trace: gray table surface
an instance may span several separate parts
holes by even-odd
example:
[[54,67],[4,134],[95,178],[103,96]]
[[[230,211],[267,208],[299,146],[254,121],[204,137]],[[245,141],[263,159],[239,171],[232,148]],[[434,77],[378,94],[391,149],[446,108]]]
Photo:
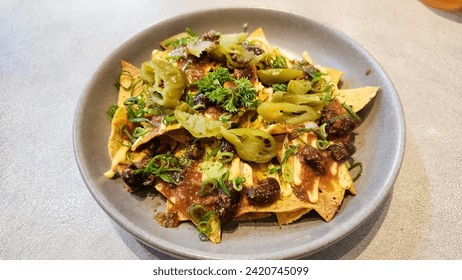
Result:
[[462,259],[462,175],[462,12],[445,12],[432,9],[415,0],[379,0],[253,1],[170,1],[7,1],[0,1],[0,259],[167,259],[171,257],[145,247],[111,220],[93,199],[80,176],[74,157],[72,138],[74,112],[82,90],[104,58],[113,50],[133,35],[160,20],[183,13],[207,8],[236,6],[267,7],[298,13],[340,30],[355,40],[375,57],[389,75],[399,94],[404,108],[407,130],[406,152],[401,170],[391,195],[383,206],[362,226],[344,240],[308,257],[315,259]]

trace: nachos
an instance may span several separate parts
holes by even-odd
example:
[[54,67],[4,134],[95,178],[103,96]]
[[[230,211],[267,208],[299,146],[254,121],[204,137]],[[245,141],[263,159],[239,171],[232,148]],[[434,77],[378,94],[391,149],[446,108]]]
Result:
[[315,212],[327,222],[334,218],[346,194],[356,195],[351,168],[360,165],[353,162],[352,157],[356,150],[354,143],[354,130],[362,122],[357,112],[364,108],[376,94],[379,88],[372,86],[354,89],[339,89],[343,71],[314,64],[308,53],[304,52],[300,58],[291,58],[268,42],[262,28],[250,33],[245,32],[229,34],[212,31],[199,35],[189,29],[162,42],[161,49],[153,50],[151,58],[137,67],[125,61],[121,62],[121,73],[116,84],[119,90],[118,101],[107,111],[112,120],[108,148],[111,164],[109,169],[104,175],[109,178],[120,176],[127,191],[135,192],[141,189],[155,189],[166,198],[166,210],[156,216],[157,222],[166,227],[176,227],[183,222],[192,222],[203,237],[215,243],[221,242],[221,226],[233,220],[246,220],[274,216],[279,225],[293,223],[309,212]]

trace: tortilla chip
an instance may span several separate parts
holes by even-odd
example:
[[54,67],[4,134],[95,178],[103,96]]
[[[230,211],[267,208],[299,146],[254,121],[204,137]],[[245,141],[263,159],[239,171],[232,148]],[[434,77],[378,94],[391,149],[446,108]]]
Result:
[[160,45],[163,49],[167,49],[169,48],[168,43],[171,42],[172,42],[178,39],[183,38],[189,37],[189,35],[185,32],[181,32],[166,39],[161,42]]
[[[194,223],[197,228],[200,225],[190,217],[189,212],[189,207],[193,205],[193,204],[188,197],[182,195],[179,189],[178,185],[174,188],[169,187],[167,183],[162,181],[157,183],[155,187],[158,191],[168,199],[169,203],[173,204],[177,210],[178,217],[182,217],[183,220],[189,220]],[[212,243],[219,243],[221,240],[221,225],[218,218],[218,220],[212,220],[211,228],[215,229],[210,232],[204,233]]]
[[267,40],[262,28],[260,27],[255,30],[247,37],[247,41],[251,42],[251,43],[256,45],[263,49],[266,52],[264,53],[268,53],[272,52],[272,47]]
[[[202,172],[200,168],[200,162],[196,162],[195,164],[189,166],[184,173],[184,180],[180,184],[173,187],[161,180],[156,183],[155,187],[170,203],[174,205],[177,210],[179,218],[181,215],[184,219],[191,220],[198,228],[199,226],[198,222],[191,218],[189,211],[191,206],[196,205],[205,205],[204,201],[208,198],[205,196],[203,197],[198,194],[201,188],[202,178]],[[212,231],[203,233],[214,243],[219,243],[221,240],[221,225],[217,216],[217,219],[210,219]],[[177,149],[176,153],[180,153],[184,152],[184,145]],[[215,209],[207,209],[212,211]]]
[[[319,199],[314,210],[328,223],[334,217],[338,210],[344,198],[345,190],[350,187],[353,183],[347,167],[345,163],[342,163],[337,166],[336,176],[333,178],[324,176],[321,180],[320,185]],[[331,169],[331,175],[333,173]]]
[[122,108],[126,99],[130,97],[139,95],[142,90],[142,83],[139,69],[133,65],[123,60],[121,62],[121,73],[119,79],[119,83],[120,83],[118,100],[117,105]]
[[[246,197],[242,196],[240,204],[236,213],[237,217],[248,215],[252,213],[276,213],[277,220],[279,225],[288,224],[297,220],[310,211],[315,210],[327,223],[334,217],[343,201],[345,190],[351,188],[353,183],[347,167],[345,163],[340,163],[332,162],[328,170],[328,174],[319,177],[319,191],[317,201],[313,203],[309,201],[305,201],[296,196],[293,190],[288,196],[281,195],[280,199],[273,204],[264,206],[252,205]],[[280,177],[281,185],[286,183]]]
[[167,132],[175,130],[182,128],[179,124],[170,125],[166,126],[162,123],[163,117],[164,116],[156,116],[152,117],[152,122],[158,125],[154,126],[150,125],[147,126],[151,129],[150,132],[142,136],[138,137],[131,147],[131,150],[134,151],[139,147],[144,144],[147,143],[153,139],[166,133]]
[[368,86],[370,87],[365,87],[353,89],[341,89],[336,92],[336,97],[340,102],[351,106],[354,111],[357,112],[363,108],[374,98],[378,91],[380,87],[376,87]]
[[127,114],[125,107],[119,107],[116,111],[112,120],[111,125],[111,133],[108,142],[108,151],[111,161],[111,167],[104,175],[109,178],[112,178],[115,174],[117,170],[117,166],[122,163],[126,163],[126,155],[129,149],[126,141],[121,137],[120,128],[128,123]]
[[116,153],[122,145],[124,140],[121,137],[119,129],[120,128],[124,125],[128,123],[127,113],[125,107],[119,107],[116,111],[111,122],[111,132],[108,143],[108,150],[111,161],[113,159]]
[[324,67],[327,71],[328,74],[331,78],[332,82],[336,85],[338,85],[342,76],[344,75],[344,72],[341,71],[333,68],[328,67]]
[[290,212],[276,213],[277,220],[279,225],[289,224],[299,219],[304,215],[314,209],[310,208],[303,208]]
[[[174,128],[173,130],[174,125],[168,127],[167,127],[165,135],[179,142],[179,143],[186,144],[193,140],[194,138],[188,133],[186,133],[186,130],[179,125],[178,124],[178,129]],[[171,129],[169,129],[169,127],[173,128]]]
[[145,151],[134,152],[130,152],[130,143],[128,139],[124,138],[122,129],[126,126],[128,127],[130,125],[127,117],[127,112],[125,107],[119,107],[116,111],[113,117],[111,124],[111,133],[108,140],[108,150],[109,156],[111,160],[111,169],[103,174],[108,178],[113,178],[117,172],[121,173],[120,172],[117,167],[121,164],[127,165],[132,161],[138,161],[147,155]]
[[303,51],[302,54],[303,59],[310,64],[313,64],[313,60],[309,53],[307,51]]
[[177,214],[177,220],[180,221],[188,221],[190,220],[188,216],[185,215],[180,211],[178,209],[175,205],[168,200],[166,202],[166,214],[168,214],[174,212]]
[[247,213],[240,216],[236,218],[237,220],[242,221],[248,221],[262,219],[270,217],[272,214],[273,213],[261,212],[256,212],[252,213]]

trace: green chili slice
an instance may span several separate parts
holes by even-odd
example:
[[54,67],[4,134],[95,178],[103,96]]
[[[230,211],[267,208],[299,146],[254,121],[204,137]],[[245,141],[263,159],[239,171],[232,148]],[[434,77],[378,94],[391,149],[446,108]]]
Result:
[[255,162],[259,163],[263,163],[267,162],[277,155],[276,141],[270,134],[264,131],[258,129],[252,128],[237,128],[228,130],[222,129],[222,133],[223,137],[235,147],[237,153],[243,160]]
[[320,114],[311,107],[306,105],[298,105],[286,102],[263,102],[258,106],[257,111],[260,116],[267,121],[271,122],[271,121],[290,124],[300,124],[309,121],[313,121],[320,117]]

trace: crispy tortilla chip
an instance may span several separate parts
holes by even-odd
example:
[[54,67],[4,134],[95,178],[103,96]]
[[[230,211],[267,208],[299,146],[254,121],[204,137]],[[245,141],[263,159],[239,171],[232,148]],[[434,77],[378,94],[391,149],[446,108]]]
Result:
[[155,126],[149,125],[150,129],[150,132],[144,135],[139,137],[133,144],[131,147],[131,150],[134,151],[139,147],[144,144],[147,143],[153,139],[166,133],[167,132],[175,130],[182,128],[179,124],[170,125],[166,126],[162,123],[163,117],[164,116],[154,116],[152,122],[153,122],[158,125]]
[[119,93],[117,105],[120,107],[124,107],[124,101],[130,97],[139,95],[142,89],[142,82],[139,69],[133,65],[123,60],[121,62],[121,68],[122,68],[119,80],[120,85],[119,89]]
[[128,123],[127,114],[125,107],[122,106],[117,109],[113,117],[111,124],[111,132],[108,143],[108,150],[111,161],[115,156],[115,155],[120,148],[122,146],[126,146],[123,138],[122,140],[120,129],[121,127]]
[[[194,139],[193,138],[188,132],[187,134],[185,128],[179,127],[181,129],[173,129],[174,126],[173,125],[168,127],[167,127],[165,135],[166,135],[182,144],[186,144]],[[172,128],[172,129],[169,129],[169,127]]]
[[189,36],[186,32],[181,32],[166,39],[161,42],[160,45],[163,49],[167,49],[169,48],[168,43],[176,40],[181,38],[185,38]]
[[[111,169],[103,174],[108,178],[113,178],[117,171],[121,172],[117,168],[121,163],[126,165],[131,161],[137,161],[142,159],[146,154],[144,151],[130,153],[129,142],[127,139],[124,139],[121,129],[126,125],[128,126],[128,121],[126,109],[122,106],[117,109],[112,120],[111,125],[111,133],[108,140],[108,151],[111,161]],[[126,154],[129,153],[129,156]]]
[[168,200],[166,202],[166,214],[168,214],[174,212],[177,214],[177,220],[180,221],[188,221],[190,220],[188,216],[185,215],[180,211],[178,209],[175,205]]
[[354,184],[352,184],[347,190],[349,194],[354,196],[355,194],[356,196],[357,192]]
[[369,86],[370,87],[365,87],[353,89],[344,89],[338,90],[336,94],[336,98],[341,102],[351,106],[356,113],[366,106],[375,96],[379,89],[379,87],[375,87]]
[[314,209],[310,208],[303,208],[290,212],[276,213],[277,220],[279,225],[289,224],[299,219],[304,215]]
[[[260,206],[252,205],[246,197],[242,196],[241,201],[236,213],[237,217],[248,215],[255,213],[276,213],[277,220],[279,225],[292,223],[313,209],[328,223],[336,214],[344,198],[345,190],[354,185],[345,163],[340,164],[333,162],[328,170],[328,174],[320,177],[319,181],[319,192],[316,202],[312,203],[309,201],[303,200],[296,196],[293,190],[289,195],[281,195],[280,199],[271,205]],[[281,183],[281,187],[285,183],[282,178],[278,178]]]
[[302,54],[303,59],[307,62],[311,64],[313,64],[313,62],[312,58],[308,52],[307,51],[303,51]]
[[129,149],[129,148],[124,139],[122,139],[121,134],[118,129],[128,122],[127,117],[126,111],[124,107],[119,107],[116,111],[112,120],[111,125],[111,133],[108,142],[108,151],[111,161],[111,166],[109,170],[103,174],[108,178],[113,178],[117,170],[118,165],[126,162],[126,155]]
[[[141,93],[142,89],[142,82],[140,74],[140,69],[131,64],[127,62],[122,60],[121,65],[122,68],[121,73],[119,80],[120,84],[119,90],[118,103],[119,108],[124,107],[124,103],[127,98],[137,96]],[[163,116],[153,117],[153,120],[150,122],[157,124],[156,126],[150,125],[151,131],[143,136],[139,137],[131,147],[131,150],[134,151],[140,146],[148,142],[154,138],[165,133],[165,132],[182,128],[179,124],[170,125],[166,126],[162,123],[163,119]]]
[[247,37],[247,41],[251,42],[251,43],[256,45],[263,49],[266,52],[264,53],[268,53],[272,52],[272,47],[267,40],[262,28],[258,28],[254,31]]
[[350,188],[353,183],[346,164],[342,163],[337,166],[336,171],[331,170],[331,174],[336,173],[336,175],[334,178],[330,177],[325,177],[321,179],[320,188],[319,199],[316,205],[318,206],[314,209],[327,223],[334,217],[342,203],[346,189]]
[[299,199],[293,194],[292,194],[287,197],[281,196],[281,198],[273,204],[264,206],[252,205],[245,196],[242,197],[241,202],[236,212],[235,216],[239,217],[245,214],[252,213],[260,213],[264,212],[264,213],[268,212],[277,213],[289,212],[304,208],[311,207],[315,207],[315,205],[308,202],[304,202]]
[[290,212],[280,213],[276,213],[277,220],[279,225],[288,224],[297,220],[312,210],[314,210],[327,222],[331,221],[333,217],[334,217],[343,201],[345,190],[354,188],[354,185],[348,170],[347,165],[343,163],[333,167],[332,167],[330,172],[338,174],[336,179],[329,176],[324,176],[320,181],[320,191],[318,200],[315,204],[316,206],[312,208],[303,208]]
[[[196,203],[190,201],[188,197],[184,196],[178,186],[174,188],[168,186],[168,184],[162,181],[157,183],[155,187],[158,191],[168,199],[169,203],[173,204],[177,211],[178,217],[182,217],[183,220],[190,220],[194,223],[197,228],[200,225],[190,217],[189,212],[189,207]],[[221,226],[218,220],[212,220],[211,228],[214,230],[204,233],[208,237],[211,242],[215,243],[219,243],[221,240]]]
[[328,74],[331,78],[332,82],[336,85],[338,85],[342,76],[344,75],[344,72],[341,71],[333,68],[328,67],[324,67],[327,71]]
[[262,219],[270,217],[272,214],[273,213],[261,212],[256,212],[252,213],[247,213],[240,216],[236,218],[237,220],[242,221],[249,221]]

